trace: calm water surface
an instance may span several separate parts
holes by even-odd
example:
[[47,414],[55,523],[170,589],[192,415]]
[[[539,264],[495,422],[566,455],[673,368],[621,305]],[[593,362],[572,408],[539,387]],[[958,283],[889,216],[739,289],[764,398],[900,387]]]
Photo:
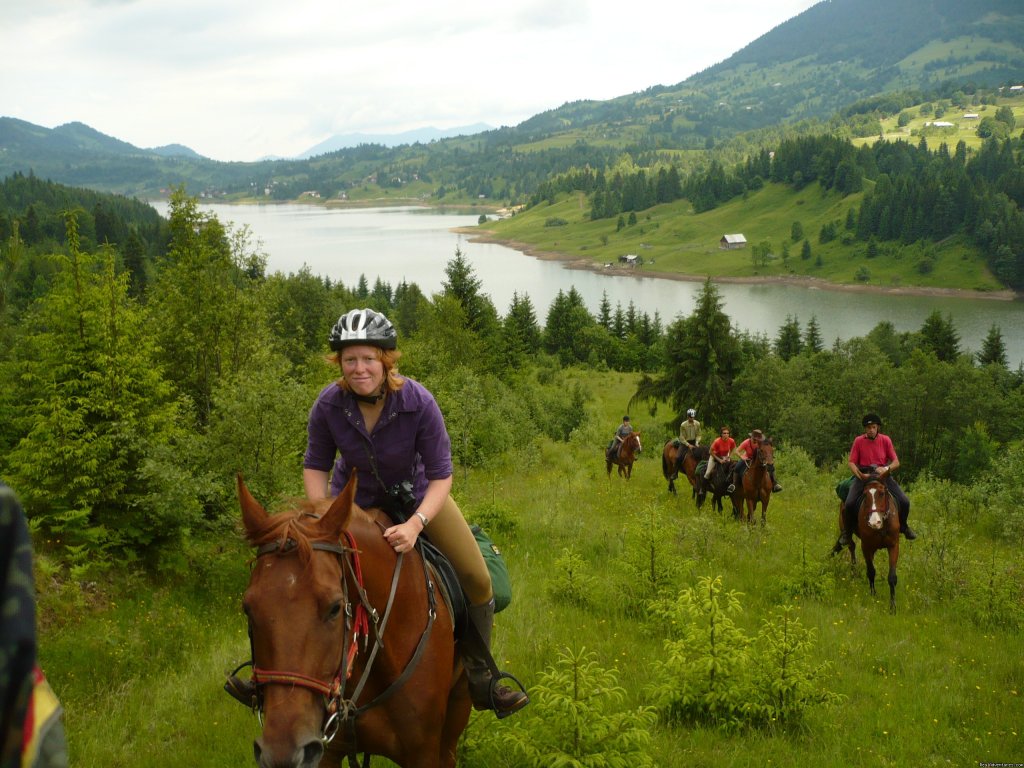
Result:
[[[539,260],[502,245],[470,242],[468,237],[450,231],[454,227],[476,226],[478,214],[447,213],[418,208],[334,209],[290,204],[245,206],[210,204],[199,208],[215,213],[222,222],[248,227],[267,255],[268,272],[294,273],[307,265],[312,272],[353,286],[363,274],[371,286],[378,277],[394,286],[403,280],[416,283],[428,295],[441,289],[445,266],[459,247],[501,315],[506,313],[514,293],[529,295],[541,324],[558,292],[575,287],[595,314],[603,295],[625,309],[630,302],[653,317],[656,310],[665,324],[692,311],[702,283],[633,276],[618,276],[565,268],[561,262]],[[774,336],[790,314],[798,318],[802,326],[814,315],[826,342],[864,335],[882,320],[890,320],[898,331],[917,331],[934,308],[951,315],[965,349],[978,350],[992,323],[1000,327],[1012,369],[1024,362],[1024,303],[982,299],[849,293],[797,286],[732,284],[718,284],[726,312],[740,329]],[[167,203],[154,202],[156,209],[166,216]]]

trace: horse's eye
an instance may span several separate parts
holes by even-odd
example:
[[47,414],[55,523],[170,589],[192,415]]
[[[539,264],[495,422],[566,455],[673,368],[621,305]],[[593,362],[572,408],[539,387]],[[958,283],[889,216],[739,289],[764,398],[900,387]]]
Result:
[[336,601],[331,605],[327,615],[327,620],[330,621],[337,619],[341,613],[342,609],[342,605],[341,601]]

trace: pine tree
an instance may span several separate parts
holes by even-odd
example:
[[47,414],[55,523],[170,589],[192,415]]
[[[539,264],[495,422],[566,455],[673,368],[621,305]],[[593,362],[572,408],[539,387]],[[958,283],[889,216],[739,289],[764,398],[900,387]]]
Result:
[[784,360],[788,360],[800,354],[804,350],[798,318],[787,314],[785,323],[780,328],[774,344],[774,351]]
[[977,353],[978,363],[983,366],[994,364],[1004,368],[1008,368],[1008,361],[1005,344],[1002,337],[1001,330],[997,325],[993,323],[990,328],[986,337],[983,341],[981,352]]
[[116,254],[107,246],[94,255],[80,251],[76,217],[67,216],[67,255],[54,256],[60,266],[51,289],[33,306],[13,351],[15,398],[22,406],[15,420],[22,438],[4,459],[9,481],[20,488],[28,514],[48,531],[62,534],[66,545],[90,544],[90,556],[99,565],[108,551],[129,559],[155,553],[164,545],[179,543],[181,535],[199,516],[198,504],[185,490],[189,485],[179,445],[185,441],[188,428],[187,412],[159,367],[164,355],[146,324],[145,311],[129,296],[127,272],[116,273]]
[[817,320],[815,315],[812,315],[806,326],[805,331],[803,344],[804,352],[813,353],[821,352],[824,348],[823,342]]
[[171,197],[170,216],[171,240],[167,256],[163,259],[149,297],[155,337],[162,348],[169,375],[194,402],[201,423],[205,424],[210,412],[212,391],[218,381],[243,369],[247,361],[270,342],[259,312],[254,287],[259,278],[252,277],[253,254],[249,253],[246,232],[232,233],[225,229],[216,216],[199,212],[196,199],[188,197],[178,189]]
[[504,353],[504,361],[507,368],[517,367],[527,356],[535,355],[541,346],[541,332],[531,300],[528,295],[521,296],[514,291],[509,310],[502,324],[502,334]]
[[697,298],[695,311],[688,317],[678,319],[667,327],[665,338],[665,363],[662,375],[655,378],[646,376],[642,379],[633,400],[652,399],[668,400],[680,415],[694,405],[713,424],[723,419],[726,413],[732,381],[739,372],[741,364],[740,346],[728,316],[723,312],[723,301],[718,290],[709,278],[705,282]]
[[953,324],[951,314],[944,319],[939,310],[934,310],[926,319],[921,329],[922,346],[933,352],[938,360],[945,362],[954,362],[960,353],[960,341],[959,336]]

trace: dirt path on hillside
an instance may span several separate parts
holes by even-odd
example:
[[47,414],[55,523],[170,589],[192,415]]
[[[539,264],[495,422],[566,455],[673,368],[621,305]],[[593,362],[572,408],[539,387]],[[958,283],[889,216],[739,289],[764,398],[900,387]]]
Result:
[[[1024,299],[1024,294],[1008,290],[998,291],[985,291],[917,286],[886,286],[866,284],[839,284],[813,277],[800,275],[736,277],[711,275],[712,281],[718,283],[753,284],[778,284],[835,291],[857,293],[873,293],[897,295],[935,296],[1011,301]],[[495,237],[471,227],[458,227],[451,231],[466,235],[471,242],[500,244],[541,260],[564,262],[564,266],[569,269],[587,270],[613,276],[641,276],[662,279],[692,282],[704,282],[708,276],[665,272],[644,268],[637,269],[615,265],[606,266],[587,259],[576,258],[560,252],[540,250],[526,243]]]

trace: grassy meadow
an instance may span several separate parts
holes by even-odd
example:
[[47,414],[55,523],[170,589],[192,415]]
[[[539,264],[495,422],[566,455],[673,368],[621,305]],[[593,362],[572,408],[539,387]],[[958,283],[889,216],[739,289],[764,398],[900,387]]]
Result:
[[[738,631],[753,640],[768,617],[785,605],[810,633],[805,658],[815,688],[835,694],[833,702],[809,705],[797,723],[756,725],[656,721],[646,755],[656,766],[963,766],[1024,760],[1024,642],[1021,638],[1020,551],[987,535],[992,510],[968,510],[944,500],[944,487],[934,481],[909,489],[918,541],[902,546],[896,615],[889,615],[885,565],[879,555],[879,596],[869,595],[862,562],[827,556],[835,537],[837,500],[832,489],[840,473],[815,470],[801,452],[780,446],[775,455],[784,492],[772,498],[765,526],[747,527],[707,506],[697,512],[684,480],[679,497],[668,495],[659,456],[669,430],[647,412],[631,413],[645,448],[629,482],[606,476],[602,452],[634,390],[635,375],[580,372],[593,395],[586,425],[567,443],[543,442],[527,453],[506,455],[494,466],[456,473],[455,493],[468,517],[484,523],[506,555],[513,577],[514,603],[497,617],[496,659],[531,688],[565,651],[586,651],[622,690],[622,701],[609,700],[609,707],[627,712],[651,704],[651,686],[674,684],[662,667],[673,628],[646,610],[654,591],[669,597],[716,577],[742,608],[732,616]],[[77,768],[252,765],[252,741],[258,731],[257,718],[220,691],[224,674],[249,654],[240,600],[248,575],[248,554],[233,531],[225,531],[221,542],[194,542],[187,576],[147,579],[124,576],[74,589],[48,574],[45,556],[38,561],[42,624],[41,662],[64,705],[72,763]],[[548,693],[535,690],[533,704],[522,713],[501,723],[488,714],[474,715],[465,735],[461,765],[477,767],[520,765],[510,745],[558,717]],[[567,555],[574,555],[573,592],[567,588]],[[637,764],[594,761],[579,765]],[[758,425],[734,425],[743,434]]]

